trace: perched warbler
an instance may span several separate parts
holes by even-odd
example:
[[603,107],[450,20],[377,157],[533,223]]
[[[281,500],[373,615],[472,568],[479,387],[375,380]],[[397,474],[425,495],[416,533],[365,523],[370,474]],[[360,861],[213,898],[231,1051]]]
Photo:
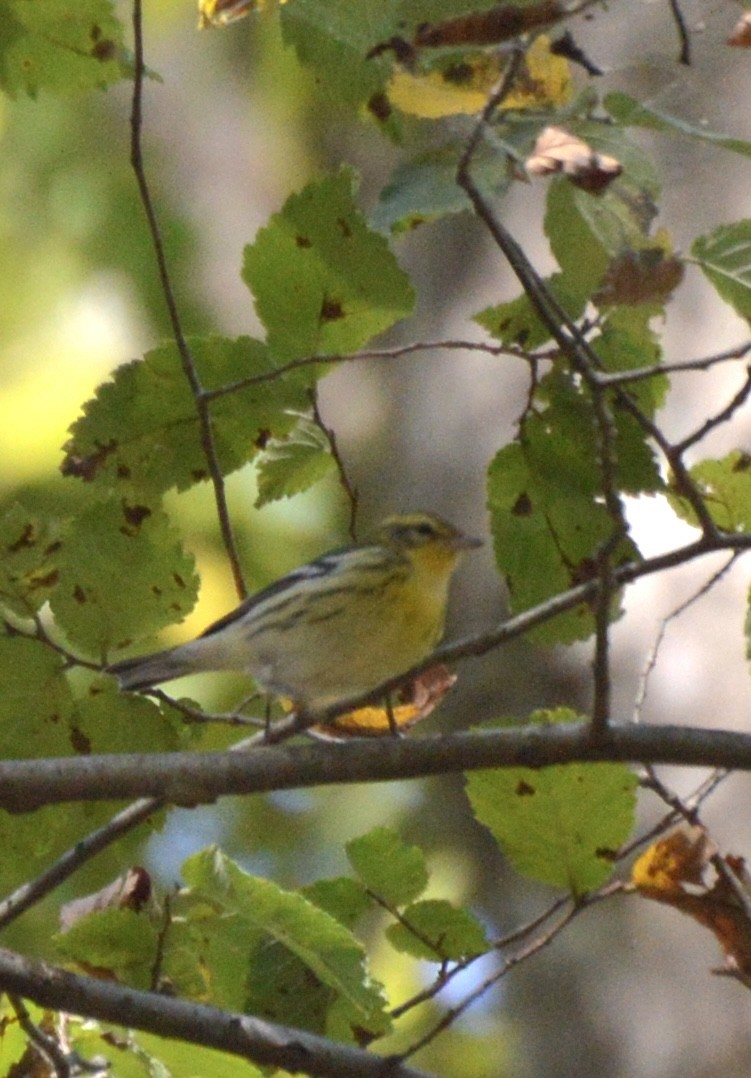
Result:
[[293,571],[251,597],[208,628],[195,640],[149,655],[119,662],[109,668],[125,690],[140,690],[193,672],[230,670],[249,673],[265,692],[288,699],[310,714],[366,691],[410,668],[430,653],[443,633],[450,580],[462,551],[482,544],[440,518],[426,513],[414,513],[386,518],[370,541],[333,551]]

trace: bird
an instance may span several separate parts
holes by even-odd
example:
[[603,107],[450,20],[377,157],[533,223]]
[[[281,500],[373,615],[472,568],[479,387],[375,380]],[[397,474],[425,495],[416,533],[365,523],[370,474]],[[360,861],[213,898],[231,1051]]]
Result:
[[483,543],[431,512],[414,512],[387,517],[367,541],[336,549],[296,569],[251,596],[193,640],[150,654],[117,662],[107,668],[125,691],[143,691],[189,673],[232,670],[249,674],[266,694],[291,701],[295,709],[313,715],[366,692],[405,672],[428,656],[443,635],[451,579],[462,552]]

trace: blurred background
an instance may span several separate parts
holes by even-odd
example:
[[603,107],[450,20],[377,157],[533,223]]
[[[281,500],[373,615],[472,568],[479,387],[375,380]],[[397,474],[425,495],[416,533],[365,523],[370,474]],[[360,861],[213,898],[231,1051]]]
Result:
[[[4,506],[18,493],[69,510],[81,495],[76,482],[59,477],[60,448],[83,403],[112,369],[171,335],[128,159],[129,85],[85,98],[0,101],[0,250],[5,299],[0,308],[0,497]],[[400,155],[378,132],[324,106],[310,77],[282,45],[273,11],[198,34],[193,0],[145,0],[146,61],[164,80],[146,84],[145,158],[187,332],[262,333],[240,273],[243,247],[290,193],[324,170],[352,161],[362,175],[361,206],[367,214]],[[653,1078],[747,1075],[751,1045],[751,995],[734,982],[709,975],[721,958],[710,935],[676,913],[632,897],[588,911],[544,953],[518,968],[416,1062],[456,1078],[631,1075]],[[321,406],[360,494],[362,529],[389,511],[423,506],[486,536],[485,471],[494,453],[512,437],[525,397],[527,370],[510,359],[437,350],[401,360],[346,364],[321,382]],[[373,826],[388,823],[429,851],[434,895],[469,903],[496,936],[544,909],[552,895],[512,875],[468,811],[459,777],[429,781],[287,793],[267,798],[227,799],[214,809],[175,812],[142,855],[166,886],[176,880],[183,856],[215,840],[249,869],[292,887],[347,871],[342,844]],[[724,45],[741,8],[715,3],[681,3],[694,50],[692,66],[678,64],[679,44],[669,4],[643,1],[599,8],[571,25],[577,42],[605,72],[597,89],[622,89],[693,122],[751,140],[751,53]],[[668,628],[641,712],[642,721],[750,728],[751,704],[743,634],[748,573],[743,561]],[[516,296],[518,287],[479,224],[465,214],[407,233],[394,247],[419,292],[417,313],[383,342],[481,337],[467,318],[483,306]],[[536,706],[589,707],[591,650],[584,646],[544,654],[522,642],[461,667],[458,687],[429,724],[432,731],[524,716]],[[305,496],[256,511],[252,468],[229,479],[230,504],[250,587],[260,585],[346,537],[347,505],[333,479]],[[751,161],[696,142],[642,132],[664,183],[660,220],[682,252],[697,234],[751,213]],[[723,563],[707,561],[647,580],[629,590],[625,616],[614,630],[614,717],[631,720],[660,623]],[[668,310],[664,339],[666,360],[675,362],[719,351],[747,339],[748,331],[691,267]],[[233,583],[218,540],[210,491],[203,489],[168,499],[203,576],[201,604],[171,639],[185,639],[234,604]],[[487,548],[467,560],[457,581],[448,636],[478,631],[504,618],[504,591]],[[676,379],[662,422],[669,438],[684,435],[729,400],[745,374],[739,365]],[[722,850],[751,857],[751,800],[747,776],[730,778],[707,804],[704,819]],[[553,267],[542,230],[545,183],[516,184],[499,210],[541,272]],[[692,532],[655,498],[630,506],[635,538],[647,555],[690,538]],[[698,450],[702,456],[749,447],[749,416],[746,408]],[[416,989],[385,951],[375,951],[375,973],[388,983],[396,1003]],[[665,770],[664,779],[682,794],[695,788],[703,774]],[[663,814],[654,795],[641,795],[642,825]],[[212,707],[229,703],[210,685],[202,698]],[[490,964],[454,989],[454,1002]]]

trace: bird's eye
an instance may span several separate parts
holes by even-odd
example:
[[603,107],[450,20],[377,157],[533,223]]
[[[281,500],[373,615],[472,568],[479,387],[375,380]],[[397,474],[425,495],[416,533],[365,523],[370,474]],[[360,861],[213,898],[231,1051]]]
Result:
[[426,521],[415,525],[412,530],[418,535],[422,537],[432,537],[436,534],[434,526],[430,522]]

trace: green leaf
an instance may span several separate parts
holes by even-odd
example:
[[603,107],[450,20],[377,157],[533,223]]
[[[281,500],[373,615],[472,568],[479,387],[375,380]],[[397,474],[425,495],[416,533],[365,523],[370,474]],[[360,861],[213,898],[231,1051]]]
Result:
[[368,5],[367,10],[346,0],[295,0],[294,4],[286,4],[279,9],[284,42],[294,47],[301,62],[313,70],[321,93],[329,100],[355,108],[384,87],[391,63],[384,56],[367,60],[368,51],[381,41],[389,39],[396,32],[396,26],[401,0],[385,0],[377,5]]
[[[128,1041],[137,1045],[138,1054],[148,1054],[149,1069],[143,1072],[144,1078],[163,1078],[158,1067],[164,1068],[164,1078],[198,1078],[202,1076],[214,1076],[222,1078],[263,1078],[264,1073],[247,1059],[177,1039],[162,1038],[142,1031],[129,1031]],[[102,1043],[95,1054],[106,1058],[112,1055],[111,1041]],[[120,1057],[118,1052],[118,1067]]]
[[128,67],[124,60],[121,24],[115,16],[111,0],[0,0],[0,86],[13,98],[23,91],[33,97],[43,90],[57,94],[78,93],[109,86],[126,76]]
[[60,583],[50,601],[53,613],[70,640],[90,653],[103,656],[113,649],[124,646],[136,637],[150,634],[185,617],[193,607],[199,589],[193,558],[182,550],[179,534],[161,509],[113,499],[89,507],[78,516],[67,532],[60,558]]
[[[602,885],[611,874],[615,855],[634,827],[637,778],[624,764],[570,764],[537,770],[522,768],[481,771],[467,776],[466,790],[477,819],[490,830],[517,872],[557,888],[566,888],[577,897]],[[532,718],[537,722],[576,722],[584,717],[562,707],[553,712],[539,712]]]
[[415,297],[406,275],[399,267],[384,238],[369,230],[353,199],[353,181],[350,172],[344,171],[308,185],[301,193],[291,196],[283,207],[257,235],[253,244],[245,249],[243,277],[255,296],[257,312],[268,330],[268,346],[275,359],[282,362],[313,354],[352,352],[411,312]]
[[187,724],[177,709],[133,693],[124,694],[119,691],[113,678],[98,678],[89,685],[87,692],[78,699],[70,721],[72,739],[78,753],[113,753],[138,751],[143,753],[172,752],[187,748],[192,740],[199,735],[195,725]]
[[16,502],[0,516],[0,602],[20,616],[29,616],[38,610],[48,599],[58,580],[58,558],[60,549],[61,523],[56,517],[43,518]]
[[378,827],[364,835],[349,842],[346,846],[347,857],[352,867],[366,888],[390,907],[402,906],[415,900],[424,890],[428,882],[428,875],[423,852],[418,847],[407,845],[393,829],[385,827]]
[[650,106],[646,106],[625,93],[613,92],[605,96],[603,104],[612,117],[621,124],[628,126],[637,126],[659,131],[675,133],[717,146],[745,156],[751,156],[751,142],[720,134],[707,128],[693,125],[677,117]]
[[580,211],[582,204],[573,185],[568,182],[558,181],[551,184],[548,192],[544,228],[549,239],[552,251],[564,275],[568,293],[582,304],[587,301],[604,277],[609,262],[609,254],[601,239]]
[[[734,450],[722,459],[701,461],[690,469],[690,474],[705,502],[711,516],[717,526],[725,531],[739,533],[751,530],[751,456],[744,451]],[[691,524],[698,526],[694,512],[687,500],[673,488],[669,496],[670,503],[679,516]]]
[[126,909],[113,908],[91,913],[75,923],[71,928],[55,937],[56,947],[63,956],[80,964],[95,967],[112,973],[118,980],[138,989],[148,989],[157,952],[158,933],[145,914]]
[[209,849],[192,856],[183,864],[183,876],[197,898],[215,905],[223,918],[234,918],[255,934],[262,932],[292,953],[315,978],[345,1000],[356,1013],[361,1024],[383,1028],[383,1001],[379,988],[370,979],[365,968],[365,955],[362,946],[342,924],[299,894],[284,890],[271,881],[252,877],[217,850]]
[[270,502],[294,495],[309,489],[337,467],[328,441],[321,428],[305,417],[300,417],[294,430],[284,438],[272,439],[266,444],[263,454],[257,462],[257,477],[259,494],[255,504],[259,508]]
[[[488,504],[497,563],[508,582],[513,611],[525,610],[594,576],[598,551],[613,533],[614,523],[603,501],[597,432],[592,406],[586,390],[565,370],[555,367],[538,383],[536,404],[523,419],[519,441],[501,448],[488,469]],[[616,417],[617,481],[627,490],[653,489],[659,481],[649,450],[644,450],[644,436],[637,426],[620,416]],[[583,606],[552,619],[530,634],[542,643],[567,643],[587,637],[593,630],[592,610]],[[639,556],[630,540],[621,540],[614,554],[616,563]]]
[[[175,486],[180,491],[208,478],[208,467],[195,404],[174,343],[148,352],[143,360],[120,366],[111,380],[100,386],[94,399],[84,405],[84,415],[73,423],[62,471],[133,496],[134,489],[155,496]],[[288,377],[263,381],[220,397],[211,404],[212,429],[220,468],[225,476],[253,458],[272,436],[281,436],[293,428],[297,418],[289,412],[305,410],[309,404],[302,382]],[[217,389],[246,379],[274,373],[265,344],[244,336],[235,340],[217,337],[189,339],[189,346],[204,390]]]
[[372,902],[361,883],[348,877],[339,877],[333,879],[317,881],[301,890],[301,894],[311,902],[328,913],[350,930],[372,906]]
[[[457,140],[422,152],[398,164],[389,181],[380,192],[379,200],[370,217],[371,224],[379,231],[397,234],[412,230],[418,225],[470,209],[471,204],[464,190],[457,184],[456,174],[459,161],[467,140]],[[502,196],[510,186],[511,180],[505,155],[501,155],[495,148],[483,143],[474,158],[472,172],[474,180],[495,199]]]
[[[543,323],[528,296],[523,294],[511,301],[487,308],[472,317],[475,321],[501,342],[508,345],[518,345],[529,350],[536,349],[551,338],[550,330]],[[576,291],[569,292],[567,276],[558,272],[545,281],[546,286],[571,319],[576,320],[584,313],[585,298]]]
[[403,912],[400,922],[390,925],[386,933],[389,940],[396,949],[418,958],[436,962],[459,960],[484,953],[488,945],[482,926],[469,911],[455,907],[445,900],[423,900],[407,907]]
[[14,636],[0,638],[0,759],[68,755],[71,750],[68,722],[73,710],[73,698],[61,658],[57,653],[39,641]]
[[751,219],[742,219],[730,225],[718,227],[710,234],[698,237],[692,245],[691,252],[706,276],[721,297],[742,317],[751,319]]
[[[605,372],[616,373],[660,366],[662,355],[658,338],[652,327],[653,307],[648,304],[634,307],[614,307],[600,322],[600,332],[591,342]],[[653,377],[627,384],[626,391],[648,417],[652,417],[665,401],[670,384],[668,376],[657,372]],[[650,489],[648,485],[639,487],[640,480],[626,475],[622,478],[630,491]],[[616,421],[632,418],[615,402]],[[653,457],[646,442],[647,436],[642,430],[637,438],[643,448]],[[623,444],[618,447],[619,461],[623,455]]]

